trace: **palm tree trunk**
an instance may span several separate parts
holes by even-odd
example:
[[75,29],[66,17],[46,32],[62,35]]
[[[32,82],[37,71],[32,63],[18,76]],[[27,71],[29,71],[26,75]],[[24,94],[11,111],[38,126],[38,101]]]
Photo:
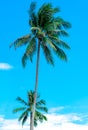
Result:
[[39,40],[38,45],[37,57],[36,68],[36,78],[35,82],[34,95],[34,104],[33,108],[32,117],[31,125],[30,128],[31,126],[30,130],[34,130],[34,118],[36,105],[37,92],[38,86],[38,75],[39,67],[40,53],[40,42]]
[[33,129],[32,124],[32,115],[33,115],[31,111],[30,113],[30,130],[32,130]]

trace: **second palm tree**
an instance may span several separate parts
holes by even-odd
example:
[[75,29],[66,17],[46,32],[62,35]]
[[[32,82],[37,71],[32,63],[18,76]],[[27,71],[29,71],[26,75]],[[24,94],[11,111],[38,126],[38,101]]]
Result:
[[[27,101],[26,101],[20,97],[19,97],[16,99],[22,106],[18,108],[15,108],[13,111],[14,113],[21,112],[23,113],[21,114],[18,120],[22,122],[22,125],[24,125],[24,124],[27,120],[29,116],[30,113],[30,128],[31,130],[32,114],[33,109],[34,97],[34,93],[35,92],[31,91],[27,93]],[[45,100],[41,99],[40,100],[40,96],[38,93],[37,98],[36,107],[35,111],[34,122],[34,126],[36,127],[38,123],[38,121],[41,122],[45,121],[43,120],[47,121],[47,117],[42,113],[47,113],[48,111],[48,110],[45,106],[46,102],[45,104]]]

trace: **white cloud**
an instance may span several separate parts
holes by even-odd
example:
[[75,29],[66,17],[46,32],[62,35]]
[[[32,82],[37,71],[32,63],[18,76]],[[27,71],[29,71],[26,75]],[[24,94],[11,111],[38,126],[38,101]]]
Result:
[[[46,115],[48,119],[48,121],[43,123],[39,123],[37,127],[36,126],[35,130],[42,130],[40,129],[45,130],[45,129],[49,130],[47,129],[54,130],[68,130],[66,129],[75,130],[73,129],[78,130],[88,130],[88,124],[87,120],[86,123],[82,123],[84,120],[86,120],[86,118],[84,119],[84,116],[85,115],[79,115],[75,113],[63,114],[61,114],[55,113],[55,110],[54,113],[52,113]],[[29,130],[29,119],[27,122],[23,127],[22,129],[21,123],[19,123],[17,119],[5,119],[5,118],[1,116],[0,121],[0,130]],[[76,123],[76,121],[79,121],[80,123]],[[85,117],[88,117],[88,115],[85,116]]]
[[6,63],[0,63],[0,70],[8,70],[13,68],[10,64]]
[[58,112],[64,109],[64,107],[62,106],[60,107],[51,108],[49,111],[51,113]]

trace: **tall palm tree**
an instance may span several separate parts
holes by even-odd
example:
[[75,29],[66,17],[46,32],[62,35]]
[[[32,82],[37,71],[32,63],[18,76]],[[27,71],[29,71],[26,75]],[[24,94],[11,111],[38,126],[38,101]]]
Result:
[[[20,97],[16,97],[18,98],[16,100],[21,103],[22,106],[18,108],[16,108],[12,111],[15,113],[19,112],[23,112],[22,113],[19,118],[18,120],[22,122],[22,127],[27,120],[29,116],[30,113],[30,128],[31,130],[32,114],[33,109],[34,97],[34,93],[35,92],[31,91],[27,93],[27,101],[26,101]],[[45,106],[46,103],[45,102],[43,99],[40,99],[40,95],[37,95],[37,99],[35,111],[34,122],[34,126],[36,127],[38,123],[38,121],[43,122],[44,120],[47,121],[47,117],[43,114],[44,112],[47,113],[48,111],[48,110]]]
[[20,47],[21,46],[25,45],[27,46],[24,54],[22,58],[22,62],[23,66],[25,66],[28,59],[30,59],[31,63],[35,52],[37,52],[36,70],[36,78],[34,92],[34,107],[32,121],[32,126],[31,130],[33,130],[33,125],[34,127],[33,121],[34,123],[34,117],[37,93],[38,85],[38,72],[39,68],[40,54],[40,47],[41,47],[44,53],[46,59],[49,64],[54,65],[53,55],[53,51],[60,59],[67,61],[67,57],[63,49],[66,48],[66,49],[70,49],[69,45],[65,42],[62,39],[61,41],[61,36],[68,36],[68,34],[65,30],[71,27],[71,24],[55,14],[61,11],[60,10],[58,7],[54,8],[51,3],[44,4],[40,7],[38,11],[36,13],[36,3],[34,2],[32,2],[30,6],[29,13],[29,18],[30,34],[28,34],[20,38],[19,38],[10,45],[13,46],[16,48]]

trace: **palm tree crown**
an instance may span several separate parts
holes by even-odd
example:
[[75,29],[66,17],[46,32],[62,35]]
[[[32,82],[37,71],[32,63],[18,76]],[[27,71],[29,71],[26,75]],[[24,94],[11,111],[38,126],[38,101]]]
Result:
[[64,20],[58,16],[55,17],[55,14],[61,11],[60,10],[59,8],[53,8],[51,3],[45,4],[43,4],[40,8],[36,14],[36,3],[34,2],[32,2],[30,6],[29,13],[29,24],[31,33],[20,38],[19,38],[10,45],[12,46],[13,44],[15,48],[22,46],[27,44],[27,47],[23,56],[22,59],[23,66],[25,66],[26,62],[26,60],[30,58],[31,62],[33,57],[33,56],[36,51],[38,44],[39,41],[40,43],[40,45],[43,50],[45,57],[48,63],[54,65],[54,63],[52,51],[54,51],[55,54],[57,54],[57,56],[63,60],[67,60],[67,57],[65,53],[62,48],[63,47],[68,49],[70,48],[69,45],[60,39],[61,36],[68,36],[68,32],[67,34],[66,29],[71,27],[71,24],[68,22]]
[[[19,118],[18,120],[22,122],[22,125],[24,125],[24,124],[27,120],[29,116],[30,113],[30,124],[31,122],[31,116],[33,109],[34,96],[34,92],[32,91],[28,92],[27,94],[28,98],[27,96],[28,101],[26,101],[20,97],[19,96],[16,100],[20,102],[22,105],[22,107],[16,108],[12,111],[15,113],[22,111],[22,113]],[[39,99],[40,97],[40,95],[37,95],[37,99],[35,112],[34,121],[34,126],[37,126],[38,121],[43,122],[44,120],[47,121],[47,117],[43,114],[44,112],[47,113],[48,111],[48,110],[45,106],[46,103],[45,102],[43,99]]]

